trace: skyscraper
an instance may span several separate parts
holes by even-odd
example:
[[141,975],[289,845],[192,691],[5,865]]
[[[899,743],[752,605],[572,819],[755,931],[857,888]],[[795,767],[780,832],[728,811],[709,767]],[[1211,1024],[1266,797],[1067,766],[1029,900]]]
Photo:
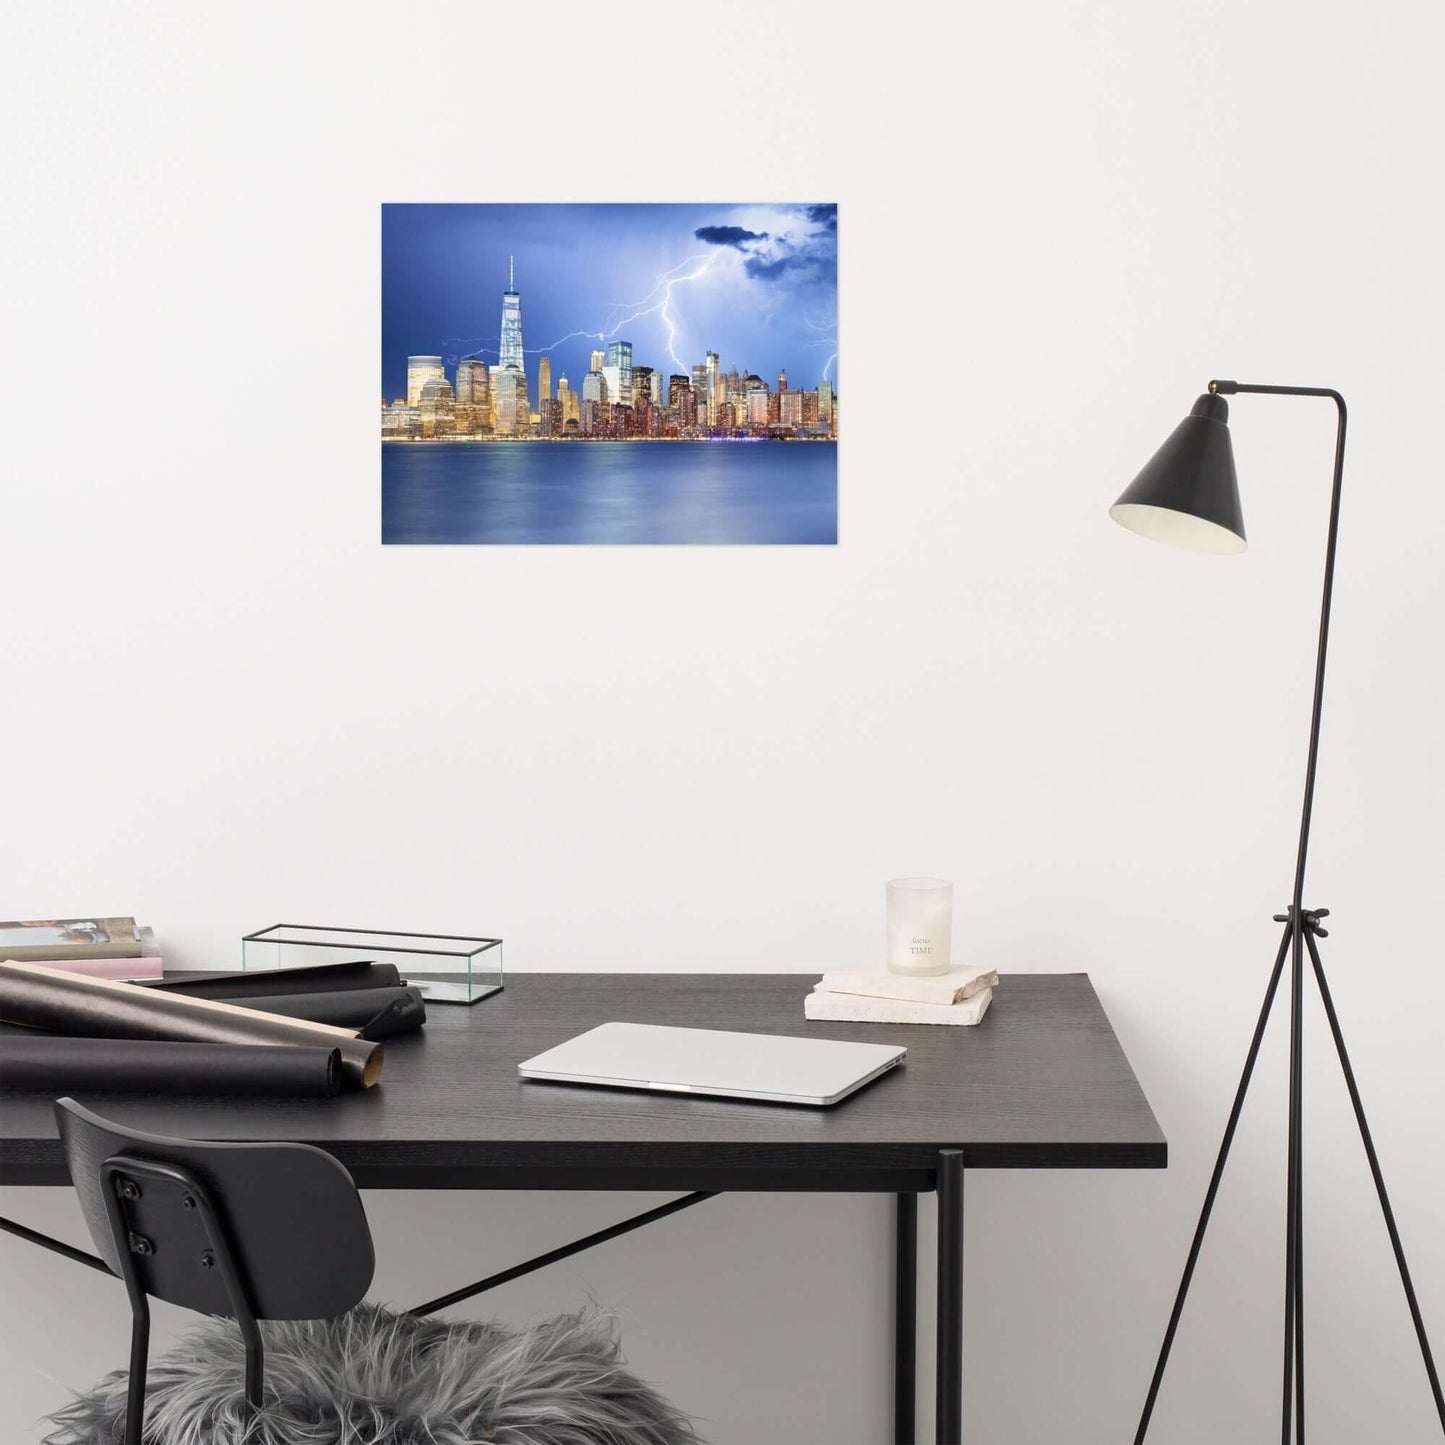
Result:
[[778,376],[778,382],[777,389],[779,393],[787,392],[787,375],[785,369],[780,369]]
[[438,356],[409,356],[407,363],[407,405],[413,407],[419,405],[422,388],[429,379],[446,380],[442,358]]
[[831,429],[833,410],[833,395],[831,381],[824,379],[819,382],[818,391],[818,423],[824,430]]
[[719,357],[717,353],[708,350],[705,363],[707,410],[707,420],[709,425],[716,425],[718,412],[718,403],[721,398],[719,387]]
[[539,410],[545,417],[546,409],[542,404],[551,399],[551,368],[549,356],[543,356],[539,363]]
[[472,360],[472,378],[473,404],[477,408],[479,429],[489,432],[495,428],[495,416],[487,365],[479,360]]
[[509,257],[509,286],[503,297],[499,365],[492,377],[493,410],[497,432],[504,435],[528,435],[531,424],[531,414],[526,377],[519,292],[515,290],[513,261]]
[[422,387],[418,402],[421,425],[422,437],[437,437],[455,434],[455,400],[453,388],[444,378],[430,377]]
[[525,374],[519,368],[507,367],[499,369],[492,374],[492,398],[495,429],[499,435],[526,436],[530,431],[531,415],[526,386]]
[[457,362],[455,385],[455,428],[458,435],[470,435],[491,430],[490,403],[485,364],[474,358],[465,357]]
[[564,375],[559,378],[557,399],[562,405],[563,422],[579,420],[578,395],[576,391],[571,389],[568,378]]
[[512,367],[525,372],[520,297],[514,286],[514,268],[509,257],[509,286],[503,298],[499,365],[503,368]]
[[601,372],[606,362],[605,351],[594,349],[591,353],[590,366],[589,370]]
[[603,372],[608,381],[609,399],[613,404],[631,405],[632,397],[632,344],[626,340],[608,342]]
[[652,368],[644,366],[633,366],[632,371],[632,404],[636,407],[644,400],[651,403],[653,396],[653,385],[656,374]]

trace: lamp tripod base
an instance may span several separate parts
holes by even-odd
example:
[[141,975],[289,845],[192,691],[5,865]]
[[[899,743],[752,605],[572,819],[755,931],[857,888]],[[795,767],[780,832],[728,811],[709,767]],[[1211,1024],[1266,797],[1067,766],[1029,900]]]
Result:
[[1287,959],[1290,964],[1290,1036],[1284,1350],[1281,1421],[1281,1445],[1304,1445],[1305,1431],[1303,1270],[1302,1085],[1303,1020],[1302,1011],[1306,954],[1309,960],[1343,1072],[1409,1308],[1443,1434],[1445,1430],[1445,1400],[1365,1112],[1324,971],[1317,940],[1328,935],[1321,923],[1330,910],[1292,907],[1275,918],[1285,926],[1267,988],[1166,1330],[1135,1438],[1135,1445],[1143,1445],[1266,1028],[1276,999]]

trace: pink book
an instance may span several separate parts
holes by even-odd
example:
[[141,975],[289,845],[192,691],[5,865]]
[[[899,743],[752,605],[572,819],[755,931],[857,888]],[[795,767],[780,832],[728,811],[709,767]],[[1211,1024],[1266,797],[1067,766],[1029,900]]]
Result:
[[162,978],[163,961],[158,955],[132,958],[61,960],[45,960],[45,967],[82,976],[120,981]]

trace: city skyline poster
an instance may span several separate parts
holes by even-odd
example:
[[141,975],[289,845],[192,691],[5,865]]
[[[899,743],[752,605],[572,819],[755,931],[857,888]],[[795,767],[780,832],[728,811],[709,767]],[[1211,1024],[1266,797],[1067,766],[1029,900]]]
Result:
[[837,297],[838,207],[828,202],[693,204],[386,204],[382,205],[381,383],[382,541],[386,544],[716,544],[829,545],[837,541],[837,441],[839,417]]

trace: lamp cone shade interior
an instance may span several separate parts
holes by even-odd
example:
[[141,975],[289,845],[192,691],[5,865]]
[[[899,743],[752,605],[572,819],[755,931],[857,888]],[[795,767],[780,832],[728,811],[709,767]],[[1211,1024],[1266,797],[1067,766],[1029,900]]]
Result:
[[1147,538],[1201,553],[1236,554],[1245,551],[1246,539],[1229,427],[1227,402],[1221,396],[1206,393],[1197,400],[1190,413],[1176,428],[1110,510],[1111,517],[1121,525]]

